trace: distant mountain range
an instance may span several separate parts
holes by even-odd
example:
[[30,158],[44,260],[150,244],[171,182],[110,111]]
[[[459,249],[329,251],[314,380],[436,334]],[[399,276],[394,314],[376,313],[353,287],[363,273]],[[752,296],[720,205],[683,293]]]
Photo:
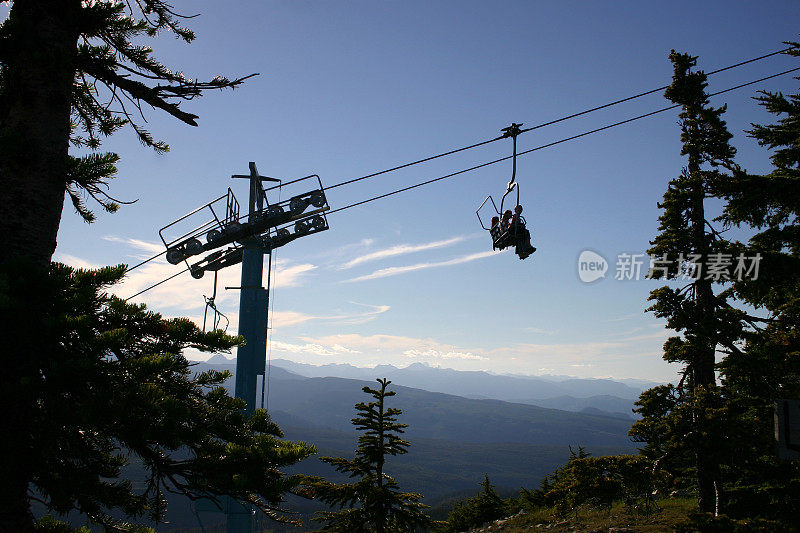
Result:
[[[517,389],[509,395],[533,394],[526,378],[493,375],[483,372],[464,372],[418,365],[402,369],[386,366],[376,369],[360,369],[346,365],[351,372],[369,370],[372,375],[367,379],[332,377],[307,377],[279,366],[276,360],[270,366],[269,386],[264,404],[279,424],[350,431],[354,404],[364,400],[363,386],[374,386],[376,377],[389,377],[397,394],[392,403],[403,410],[403,421],[409,425],[407,436],[477,443],[492,442],[510,442],[534,444],[582,444],[586,442],[607,446],[630,446],[627,431],[633,419],[598,411],[595,397],[584,398],[560,397],[536,400],[549,405],[545,407],[490,398],[477,399],[426,389],[420,382],[437,383],[443,388],[456,388],[459,382],[479,382],[484,378],[497,387],[504,382]],[[215,359],[198,365],[202,369],[206,367],[234,370],[233,360]],[[554,406],[563,404],[572,407],[572,412],[591,407],[597,411],[592,414],[558,411]],[[633,400],[605,397],[605,403],[620,408]],[[402,386],[415,378],[415,387]],[[281,359],[280,364],[292,363]],[[301,365],[301,370],[312,365]]]
[[[286,359],[274,359],[271,363],[271,379],[333,377],[373,381],[377,377],[388,377],[394,384],[473,399],[492,399],[576,412],[581,412],[632,419],[633,404],[641,392],[659,383],[640,380],[582,379],[565,376],[500,375],[482,371],[463,371],[433,367],[418,362],[401,369],[391,365],[379,365],[373,368],[362,368],[347,364],[329,364],[320,366],[294,362]],[[232,370],[236,361],[217,354],[204,364],[224,365]]]
[[608,395],[632,399],[637,398],[642,391],[658,383],[634,380],[580,379],[572,377],[548,376],[502,375],[481,371],[464,371],[430,366],[422,363],[415,363],[403,368],[387,365],[379,365],[373,368],[361,368],[346,364],[328,364],[319,366],[294,362],[286,359],[273,359],[272,365],[308,377],[335,377],[372,380],[378,377],[390,378],[396,384],[463,396],[475,396],[512,401],[523,399],[542,399],[560,396],[569,396],[581,398],[599,395]]
[[[400,421],[409,425],[404,436],[411,442],[409,454],[388,459],[387,470],[405,490],[423,493],[425,503],[435,507],[458,497],[473,495],[479,488],[477,484],[486,473],[501,493],[516,492],[521,487],[534,488],[549,473],[568,459],[570,447],[582,446],[595,455],[631,452],[636,448],[627,435],[633,419],[624,413],[638,393],[634,387],[609,380],[543,379],[520,376],[499,376],[484,372],[466,372],[415,365],[402,369],[387,365],[369,369],[345,365],[317,367],[284,360],[272,360],[268,391],[265,395],[265,406],[290,440],[302,440],[318,446],[318,456],[352,457],[359,435],[351,423],[355,403],[369,400],[360,388],[375,385],[375,377],[389,377],[396,394],[390,404],[403,410]],[[174,497],[168,515],[174,527],[191,525],[195,519],[191,503]],[[340,475],[313,456],[291,468],[290,472],[320,475],[333,480],[340,479]],[[197,365],[196,370],[216,369],[235,370],[235,361],[217,356]],[[292,497],[288,504],[306,518],[320,505]],[[521,403],[492,398],[466,397],[476,392],[528,399]],[[225,519],[220,513],[201,513],[207,526]],[[580,394],[611,392],[624,393],[626,397],[609,395],[581,396],[564,395],[564,391]],[[425,390],[425,385],[463,394]],[[611,414],[597,410],[600,405],[623,414]],[[554,405],[564,407],[576,412],[554,409]],[[325,375],[335,373],[348,377]]]

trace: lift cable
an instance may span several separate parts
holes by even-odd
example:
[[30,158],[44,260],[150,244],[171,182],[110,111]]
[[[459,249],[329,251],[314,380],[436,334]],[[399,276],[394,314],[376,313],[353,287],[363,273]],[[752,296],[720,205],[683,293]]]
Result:
[[[271,359],[272,345],[274,340],[273,335],[274,313],[275,294],[274,290],[277,279],[277,249],[270,254],[270,262],[272,262],[274,254],[275,270],[272,274],[271,287],[268,279],[268,286],[270,297],[269,323],[267,330],[267,366],[265,378],[262,382],[262,396],[261,398],[262,408],[269,410],[270,378],[271,376]],[[263,382],[266,382],[266,401],[263,388]]]
[[183,270],[164,279],[154,284],[149,286],[133,295],[126,298],[122,301],[127,301],[148,291],[190,270],[190,268],[188,267]]
[[[328,190],[360,181],[442,157],[491,143],[509,137],[505,134],[495,138],[468,146],[425,158],[412,162],[349,180],[326,187]],[[624,98],[595,107],[520,130],[519,134],[538,129],[584,115],[665,90],[670,86],[666,85],[661,87]],[[708,76],[719,73],[790,51],[799,47],[793,46],[753,58],[709,72]]]
[[[489,144],[508,137],[506,134],[494,138],[407,163],[341,182],[330,186],[325,189],[329,190],[378,176],[443,157]],[[607,108],[664,90],[670,86],[667,85],[595,107],[520,130],[519,134],[538,129]],[[716,74],[777,55],[785,53],[798,47],[793,46],[733,64],[707,73],[708,76]],[[157,258],[166,253],[166,250],[127,269],[130,272]],[[265,192],[301,181],[306,178],[299,178],[265,189]],[[505,158],[497,161],[502,161],[509,158]]]
[[[352,179],[326,187],[329,190],[405,168],[488,144],[506,138],[506,134],[491,139],[435,155]],[[645,96],[667,89],[669,84],[661,87],[624,98],[563,117],[520,130],[522,133],[558,123]],[[719,73],[790,51],[798,47],[793,46],[733,64],[707,73],[708,76]],[[299,181],[304,178],[286,182],[282,185],[288,185]],[[277,185],[264,190],[268,191],[281,186]]]
[[[497,159],[412,185],[398,189],[335,209],[327,212],[328,216],[342,211],[420,187],[505,161],[513,158],[515,156],[506,156]],[[679,103],[647,113],[639,115],[623,120],[545,144],[517,153],[517,156],[524,155],[603,131],[680,107]],[[708,98],[739,89],[791,73],[799,71],[800,67],[796,67],[779,73],[764,77],[716,92],[708,94]],[[187,268],[182,271],[167,278],[141,291],[126,299],[127,300],[139,295],[191,269]]]
[[[435,178],[351,204],[328,212],[329,215],[377,200],[452,177],[514,158],[514,155],[501,158]],[[524,155],[609,129],[670,110],[680,107],[680,103],[604,126],[542,145],[517,153],[517,156]],[[709,98],[715,96],[800,70],[800,66],[786,71],[709,94]]]
[[[596,111],[600,110],[645,96],[659,92],[667,89],[669,85],[661,87],[644,92],[580,112],[520,130],[520,134],[551,125]],[[709,76],[729,70],[787,52],[796,48],[796,46],[792,46],[787,48],[734,64],[706,73]]]

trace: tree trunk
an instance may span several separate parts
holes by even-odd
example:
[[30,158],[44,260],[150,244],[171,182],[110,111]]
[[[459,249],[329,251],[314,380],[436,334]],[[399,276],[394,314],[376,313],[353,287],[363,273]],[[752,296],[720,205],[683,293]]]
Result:
[[[703,177],[700,173],[700,155],[693,149],[689,153],[688,170],[689,177],[693,182],[690,221],[695,254],[701,255],[701,269],[694,283],[694,297],[697,304],[697,314],[694,320],[697,331],[695,350],[691,364],[691,372],[693,392],[694,427],[697,437],[695,448],[695,462],[698,491],[698,506],[701,512],[717,513],[718,506],[718,491],[719,463],[714,445],[713,428],[708,427],[709,421],[707,399],[703,393],[716,386],[715,365],[716,341],[715,307],[711,280],[704,279],[706,273],[704,267],[710,252],[710,243],[706,230],[704,206],[705,190]],[[694,139],[701,138],[698,130],[691,133]],[[697,113],[692,113],[692,118],[696,120]]]
[[[66,186],[66,174],[70,129],[70,110],[76,49],[79,32],[77,24],[81,0],[15,0],[3,28],[0,44],[0,178],[2,185],[0,200],[0,277],[3,300],[0,330],[4,367],[0,384],[0,404],[6,407],[5,433],[0,442],[1,469],[0,474],[0,533],[33,531],[32,517],[27,492],[34,468],[31,463],[37,444],[33,437],[35,401],[30,395],[31,381],[38,377],[32,370],[37,359],[49,356],[38,348],[36,335],[43,316],[24,317],[25,325],[17,323],[20,319],[6,297],[12,293],[25,292],[24,272],[45,271],[54,252]],[[32,267],[21,271],[18,265],[23,262]]]
[[44,296],[49,292],[45,269],[8,263],[0,269],[0,285],[6,285],[0,310],[0,326],[3,339],[3,370],[0,376],[0,405],[4,406],[4,434],[0,441],[0,533],[33,531],[33,519],[27,492],[41,454],[36,453],[38,443],[35,434],[41,434],[36,408],[42,377],[42,360],[53,353],[43,339],[48,337],[46,322],[53,322],[52,303]]
[[0,175],[3,191],[0,197],[0,248],[3,252],[0,264],[15,258],[24,258],[40,266],[46,265],[54,253],[66,186],[66,174],[70,129],[70,104],[75,73],[74,64],[79,29],[77,23],[81,0],[15,0],[4,28],[0,60],[3,65],[0,110]]
[[33,518],[27,498],[27,488],[28,482],[24,478],[24,473],[17,468],[10,466],[7,473],[14,477],[4,477],[0,494],[3,499],[0,503],[0,533],[26,533],[34,531]]

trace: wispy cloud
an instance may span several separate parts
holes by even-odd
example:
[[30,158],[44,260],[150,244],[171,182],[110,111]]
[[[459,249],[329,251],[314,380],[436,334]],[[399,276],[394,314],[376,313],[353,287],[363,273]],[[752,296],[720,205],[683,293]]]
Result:
[[55,261],[68,265],[75,268],[88,269],[95,269],[100,267],[100,265],[97,265],[78,257],[72,255],[59,253],[54,257]]
[[139,251],[139,253],[131,256],[141,259],[145,259],[149,256],[158,254],[164,251],[164,247],[162,243],[158,243],[143,241],[138,239],[126,238],[111,235],[103,236],[103,240],[110,242],[123,244],[129,247]]
[[[203,308],[205,304],[203,296],[212,294],[213,273],[198,280],[185,273],[136,297],[134,301],[146,303],[158,309],[164,309],[174,314],[181,314]],[[123,298],[127,298],[179,272],[184,268],[183,264],[173,265],[166,262],[163,255],[137,268],[128,274],[123,282],[113,288],[113,292]],[[273,283],[276,288],[292,287],[302,285],[307,277],[318,266],[308,263],[294,263],[280,258],[273,266]],[[241,266],[237,265],[219,271],[216,302],[218,306],[234,303],[238,295],[238,291],[225,291],[224,286],[240,286]],[[156,243],[107,235],[104,240],[124,245],[129,249],[131,256],[141,261],[163,251],[163,245]],[[85,268],[95,266],[78,257],[63,255],[60,260],[71,265]]]
[[466,263],[498,254],[501,251],[487,251],[467,255],[444,261],[419,263],[412,265],[386,268],[375,271],[370,274],[346,280],[344,282],[355,282],[381,278],[399,275],[414,271],[431,268],[451,266]]
[[464,236],[458,236],[448,239],[414,245],[408,244],[402,244],[368,253],[354,258],[341,266],[342,269],[348,269],[363,263],[423,251],[437,249],[449,246],[463,241],[467,238]]
[[529,327],[525,327],[524,330],[530,332],[537,334],[544,335],[554,335],[560,332],[557,330],[540,328],[531,326]]
[[304,353],[314,355],[332,355],[336,353],[365,354],[369,357],[379,356],[395,362],[410,359],[433,363],[445,360],[467,360],[480,361],[488,359],[472,350],[438,342],[433,339],[381,334],[365,336],[358,334],[341,334],[317,338],[305,337],[300,338],[307,343],[302,345],[297,344],[293,345],[293,353]]
[[279,352],[286,352],[294,354],[309,354],[321,356],[329,356],[345,354],[356,354],[361,352],[350,349],[340,345],[335,345],[327,347],[320,344],[313,343],[299,344],[295,344],[279,341],[271,341],[271,350]]
[[351,301],[352,304],[367,308],[367,310],[362,312],[344,312],[328,315],[317,315],[307,314],[295,311],[276,311],[272,313],[272,328],[278,328],[296,325],[315,320],[320,321],[329,321],[335,324],[344,325],[358,325],[366,323],[375,319],[380,315],[390,310],[391,307],[387,305],[377,305],[359,304]]
[[273,344],[273,353],[289,355],[292,360],[316,364],[345,361],[358,366],[373,366],[377,364],[391,364],[402,366],[414,361],[466,370],[485,370],[531,374],[557,374],[587,377],[628,376],[633,369],[642,369],[642,364],[655,361],[657,365],[646,372],[655,372],[661,365],[659,354],[652,351],[642,337],[633,337],[614,342],[585,342],[534,344],[524,343],[489,348],[472,345],[458,346],[441,342],[435,339],[386,334],[363,335],[352,333],[317,337],[303,336],[289,342]]
[[458,351],[443,351],[431,349],[422,351],[412,349],[404,351],[403,355],[411,358],[438,359],[451,359],[474,360],[488,360],[488,358],[470,352]]
[[[391,307],[387,305],[371,305],[352,302],[352,304],[367,309],[365,310],[354,310],[348,313],[344,311],[328,315],[318,315],[305,313],[293,310],[270,310],[269,317],[269,327],[276,331],[282,331],[286,328],[303,324],[314,321],[323,321],[337,325],[358,325],[366,323],[389,311]],[[224,328],[227,324],[227,333],[235,335],[238,330],[239,313],[234,301],[227,306],[219,305],[220,310],[225,307],[224,315],[227,320],[220,318],[220,327]],[[187,311],[177,310],[169,315],[186,317],[202,328],[204,315],[203,301],[201,299],[199,307]],[[206,319],[206,324],[209,328],[214,320],[213,312],[209,309]]]

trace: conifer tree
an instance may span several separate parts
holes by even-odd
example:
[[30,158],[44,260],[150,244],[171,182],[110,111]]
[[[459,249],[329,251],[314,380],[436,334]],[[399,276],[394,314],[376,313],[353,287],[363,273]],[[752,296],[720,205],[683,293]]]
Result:
[[[193,127],[199,117],[179,107],[209,90],[237,87],[245,78],[230,80],[220,76],[207,81],[193,80],[157,61],[145,41],[167,32],[188,43],[195,35],[183,25],[185,19],[164,0],[0,0],[12,5],[7,19],[0,24],[0,179],[4,185],[0,200],[0,338],[3,349],[0,395],[7,437],[0,440],[0,531],[28,531],[32,528],[27,487],[41,487],[46,503],[56,509],[77,508],[105,521],[102,508],[120,509],[133,516],[154,512],[161,484],[154,483],[146,499],[129,495],[127,488],[112,481],[120,466],[114,445],[133,446],[121,438],[151,424],[173,424],[174,435],[163,427],[137,444],[148,465],[168,474],[168,483],[179,481],[185,472],[193,481],[179,490],[231,493],[243,500],[259,492],[273,499],[285,490],[276,471],[269,474],[276,482],[269,485],[265,469],[254,468],[258,480],[232,467],[237,457],[246,463],[258,456],[284,464],[273,452],[285,447],[271,443],[280,431],[260,415],[251,422],[237,417],[237,403],[216,393],[200,394],[202,387],[215,385],[217,378],[190,379],[179,354],[181,347],[191,343],[207,349],[224,349],[231,340],[200,338],[187,321],[169,322],[96,294],[79,283],[103,287],[122,276],[121,269],[104,270],[98,275],[65,275],[61,267],[50,265],[66,193],[84,220],[94,219],[86,199],[95,199],[104,210],[114,211],[118,204],[108,192],[108,182],[116,173],[117,154],[98,152],[103,138],[129,125],[143,144],[161,153],[169,148],[143,128],[145,108],[156,108]],[[99,409],[127,386],[135,387],[136,381],[122,382],[126,372],[141,374],[152,393],[142,399],[156,404],[155,418],[132,417],[123,409]],[[160,451],[193,443],[204,451],[197,461],[180,465],[181,474],[159,465],[168,460]],[[108,343],[125,341],[136,347],[135,357],[106,361]],[[200,408],[210,409],[214,416],[203,420],[216,424],[202,431],[192,418]],[[303,447],[284,449],[290,463],[307,453]],[[168,395],[160,405],[154,395],[160,387],[171,390],[178,400]],[[88,155],[70,157],[70,147],[88,149]],[[70,485],[88,490],[80,499]],[[44,464],[54,468],[52,476],[43,472]],[[231,449],[210,453],[215,445]],[[44,415],[46,409],[55,409],[53,418]],[[73,464],[75,472],[59,470]],[[267,512],[271,504],[256,504]]]
[[0,265],[8,259],[23,257],[45,268],[54,251],[65,193],[69,194],[75,208],[88,222],[94,217],[84,200],[91,197],[110,212],[119,205],[107,192],[107,181],[116,173],[117,154],[96,152],[80,157],[69,157],[69,145],[97,150],[103,138],[129,124],[143,144],[161,153],[169,147],[156,139],[143,127],[143,108],[156,108],[189,125],[197,126],[197,116],[180,108],[180,103],[197,98],[209,90],[237,87],[246,78],[230,79],[220,76],[207,81],[195,80],[158,62],[146,41],[166,32],[188,43],[194,39],[194,33],[182,24],[187,17],[175,12],[166,0],[0,0],[11,4],[9,16],[0,26],[0,176],[4,185],[0,201],[0,246],[3,250]]
[[[719,456],[722,444],[720,420],[723,412],[715,375],[717,351],[736,350],[736,343],[742,336],[742,313],[729,305],[724,294],[716,294],[713,288],[729,279],[732,271],[731,246],[712,225],[706,215],[706,199],[721,197],[720,183],[730,178],[728,172],[739,171],[733,160],[736,151],[729,143],[731,136],[722,117],[726,107],[712,108],[708,101],[706,75],[701,71],[692,71],[697,58],[672,51],[670,56],[674,69],[673,81],[664,94],[666,98],[681,106],[680,118],[682,153],[687,159],[687,165],[679,177],[672,179],[662,201],[659,231],[649,252],[656,260],[649,276],[664,279],[687,279],[688,283],[679,288],[665,286],[651,292],[649,299],[655,303],[648,309],[658,317],[667,319],[667,326],[683,335],[669,338],[664,346],[664,360],[683,364],[682,378],[675,391],[642,396],[639,403],[641,414],[657,414],[668,422],[657,424],[677,434],[661,436],[662,457],[653,456],[653,460],[663,460],[665,455],[691,454],[700,510],[710,512],[719,511],[721,491]],[[647,427],[658,421],[646,416],[632,427],[631,434],[640,441],[655,435]],[[729,265],[713,274],[710,265],[714,257],[729,259]],[[677,395],[673,406],[663,402],[672,399],[673,392]],[[655,451],[652,447],[644,451],[651,453]]]
[[339,484],[316,478],[306,483],[310,494],[329,505],[338,506],[340,510],[320,512],[316,519],[325,523],[323,530],[343,532],[372,532],[381,533],[414,531],[415,527],[431,525],[431,520],[424,512],[425,505],[419,502],[423,495],[402,492],[398,484],[385,470],[386,457],[406,454],[410,444],[400,436],[408,425],[396,422],[402,410],[386,406],[386,399],[395,395],[394,391],[386,390],[391,381],[384,379],[377,379],[380,389],[374,389],[366,386],[361,389],[375,399],[368,403],[361,402],[355,405],[358,416],[352,419],[352,423],[361,434],[358,439],[358,445],[353,459],[322,457],[322,461],[331,465],[339,472],[357,480]]
[[458,533],[480,527],[488,522],[508,516],[511,507],[499,496],[490,481],[488,474],[485,474],[484,480],[479,483],[481,490],[476,496],[455,503],[452,509],[448,514],[447,521],[435,529],[438,533]]
[[[177,493],[193,499],[205,497],[222,504],[228,495],[280,521],[283,495],[296,489],[301,478],[282,474],[281,469],[314,453],[313,446],[281,440],[282,434],[263,409],[248,417],[243,413],[244,401],[230,396],[220,385],[230,374],[213,371],[195,374],[181,350],[190,347],[209,352],[228,351],[242,340],[217,331],[205,333],[187,319],[165,319],[141,305],[129,304],[104,292],[124,275],[124,266],[82,271],[54,263],[43,277],[26,265],[0,277],[0,326],[16,330],[2,350],[15,361],[13,375],[4,377],[3,396],[14,401],[4,405],[4,420],[14,422],[3,435],[4,450],[14,451],[2,456],[2,482],[0,486],[0,533],[26,533],[35,530],[30,502],[35,499],[57,514],[76,510],[112,531],[126,531],[135,527],[112,518],[112,514],[128,516],[128,520],[162,521],[166,493]],[[132,462],[145,470],[144,487],[134,486],[126,476]],[[33,338],[39,351],[26,349]]]
[[[773,403],[780,398],[800,398],[800,93],[785,95],[781,93],[761,92],[756,100],[778,119],[771,125],[754,124],[749,133],[761,145],[771,150],[772,171],[765,175],[751,175],[741,171],[723,185],[727,203],[721,219],[726,225],[744,226],[756,232],[742,248],[750,255],[760,254],[762,258],[759,278],[736,280],[730,290],[732,295],[759,310],[756,316],[746,317],[750,324],[743,348],[730,354],[720,365],[723,389],[729,404],[728,435],[742,445],[731,459],[730,478],[733,514],[757,515],[773,518],[795,518],[800,511],[800,465],[776,459],[773,438]],[[800,43],[786,42],[794,48],[787,54],[800,57]]]

